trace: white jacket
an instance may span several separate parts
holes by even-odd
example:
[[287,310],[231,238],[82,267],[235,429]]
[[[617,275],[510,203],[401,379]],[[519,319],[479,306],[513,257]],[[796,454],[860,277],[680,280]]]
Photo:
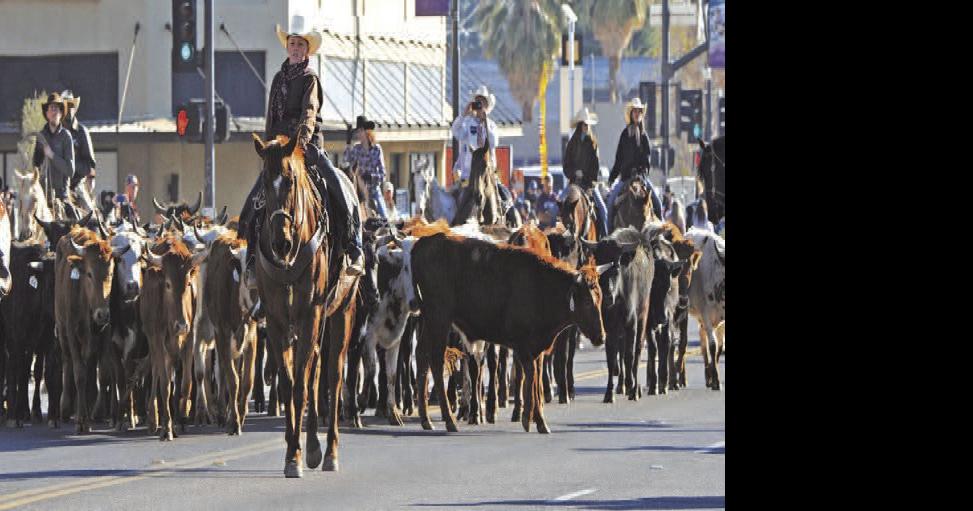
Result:
[[[473,151],[482,147],[479,141],[480,130],[484,129],[481,122],[477,117],[464,115],[456,119],[451,126],[452,135],[459,141],[460,155],[456,160],[453,169],[460,172],[461,179],[468,179],[470,174],[472,155]],[[492,119],[487,118],[487,125],[482,140],[489,143],[490,159],[495,162],[495,149],[498,143],[497,127]]]

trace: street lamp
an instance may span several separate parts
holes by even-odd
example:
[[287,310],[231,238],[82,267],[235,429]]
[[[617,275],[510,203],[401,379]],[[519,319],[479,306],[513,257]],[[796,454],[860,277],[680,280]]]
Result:
[[569,39],[568,66],[569,64],[569,115],[573,117],[576,112],[574,102],[575,47],[575,31],[576,23],[578,18],[568,3],[561,4],[562,13],[568,23]]

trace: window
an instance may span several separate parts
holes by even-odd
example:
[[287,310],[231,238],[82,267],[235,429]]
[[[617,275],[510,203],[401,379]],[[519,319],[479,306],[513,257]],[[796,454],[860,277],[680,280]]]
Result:
[[369,61],[366,66],[367,73],[366,90],[366,105],[368,115],[377,119],[401,123],[405,123],[405,100],[404,96],[405,90],[405,69],[403,63]]
[[353,60],[330,57],[325,56],[323,60],[322,86],[324,90],[324,104],[322,108],[322,118],[327,119],[342,119],[354,124],[355,116],[360,114],[363,110],[363,87],[364,69],[361,63],[356,64]]
[[[231,114],[235,116],[262,117],[267,113],[265,107],[269,91],[264,88],[238,51],[217,51],[215,57],[215,72],[216,76],[215,91],[230,107]],[[177,73],[172,73],[172,114],[175,115],[178,107],[193,98],[204,98],[204,78],[198,73]],[[247,57],[262,77],[266,76],[264,51],[244,51]],[[266,85],[270,86],[270,79]]]
[[82,98],[79,116],[80,120],[115,120],[118,114],[119,92],[118,53],[113,53],[83,54],[20,57],[22,56],[0,56],[0,99],[0,122],[16,122],[20,116],[24,98],[41,91],[51,92],[69,89]]

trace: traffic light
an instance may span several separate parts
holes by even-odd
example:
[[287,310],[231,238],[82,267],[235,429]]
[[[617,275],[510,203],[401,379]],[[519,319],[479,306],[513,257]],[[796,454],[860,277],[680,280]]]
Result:
[[679,117],[678,128],[680,134],[685,133],[689,142],[693,142],[702,136],[702,90],[696,89],[688,89],[686,90],[679,90]]
[[196,28],[197,23],[196,12],[196,0],[173,0],[172,31],[173,40],[172,49],[172,72],[194,72],[198,65]]
[[719,98],[718,103],[718,130],[719,136],[725,136],[725,96]]
[[656,122],[656,82],[640,82],[639,87],[639,94],[642,101],[646,107],[643,119],[647,135],[651,139],[657,137]]
[[[177,111],[176,122],[177,133],[181,141],[191,143],[205,143],[205,109],[206,103],[204,99],[191,99],[189,103],[181,106]],[[230,122],[232,118],[230,107],[219,100],[215,100],[214,108],[216,130],[214,136],[214,143],[220,143],[228,141],[230,136]]]

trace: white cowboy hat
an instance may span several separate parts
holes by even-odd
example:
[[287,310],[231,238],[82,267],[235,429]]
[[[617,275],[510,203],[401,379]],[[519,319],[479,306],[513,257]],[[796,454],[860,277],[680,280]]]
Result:
[[485,85],[481,85],[480,87],[475,90],[472,94],[471,101],[474,101],[477,96],[481,96],[487,99],[488,104],[484,106],[484,111],[488,114],[490,113],[496,104],[496,100],[495,95],[489,92]]
[[598,124],[598,118],[597,114],[590,112],[587,107],[583,107],[582,109],[578,111],[572,120],[572,126],[576,126],[579,122],[583,122],[589,126]]
[[72,107],[76,109],[79,108],[81,97],[75,97],[72,91],[66,90],[60,93],[66,107],[68,108]]
[[322,36],[320,32],[313,30],[305,31],[304,24],[304,16],[294,15],[291,21],[290,28],[287,32],[283,31],[278,23],[276,29],[277,36],[286,52],[288,37],[295,36],[305,39],[308,43],[308,56],[314,55],[318,50],[322,44]]
[[624,118],[627,125],[631,120],[631,111],[634,109],[639,109],[644,112],[646,108],[639,97],[635,97],[628,102],[625,107]]

